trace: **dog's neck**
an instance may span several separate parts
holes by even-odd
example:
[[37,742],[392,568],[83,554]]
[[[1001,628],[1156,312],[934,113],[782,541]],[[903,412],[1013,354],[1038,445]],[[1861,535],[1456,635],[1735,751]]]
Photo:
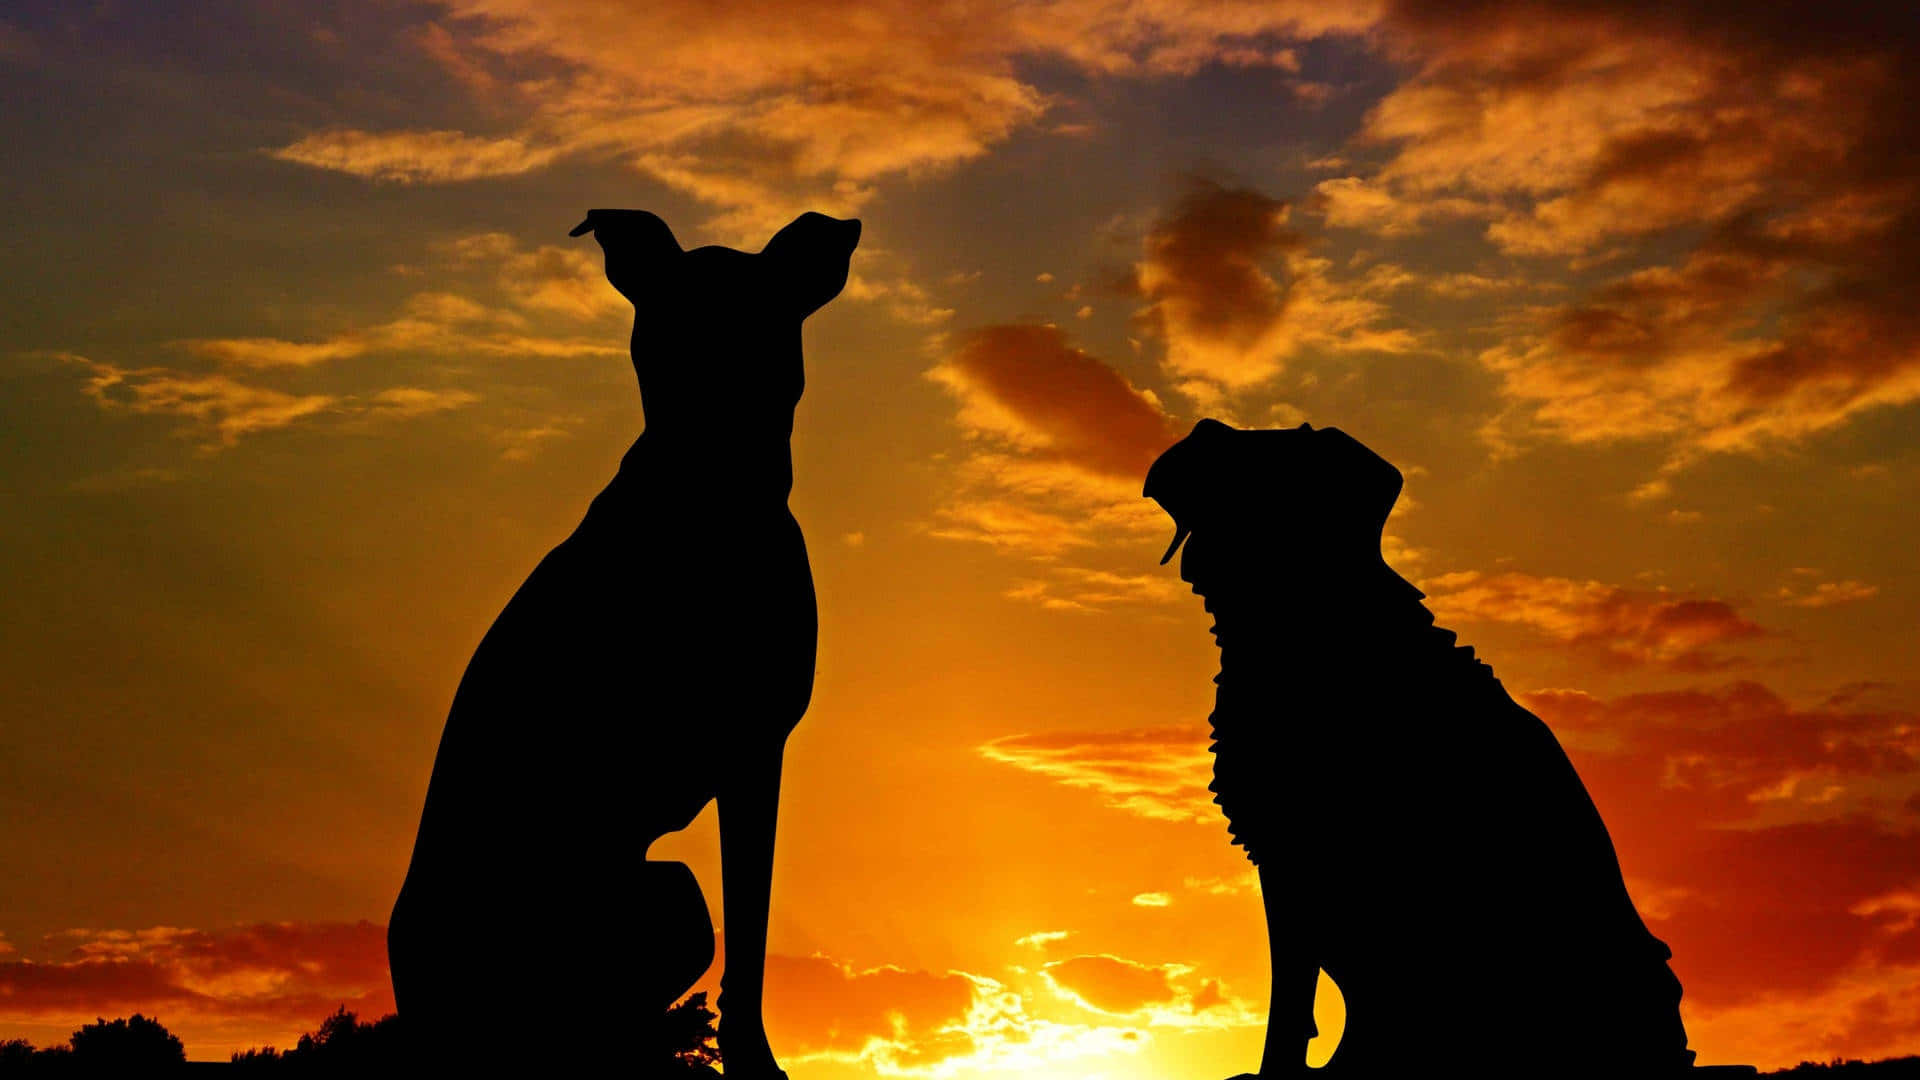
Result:
[[[1425,595],[1379,560],[1373,560],[1339,568],[1318,568],[1310,573],[1275,573],[1268,570],[1214,573],[1194,585],[1215,620],[1212,630],[1223,654],[1280,650],[1283,655],[1307,658],[1342,649],[1411,646],[1434,633],[1434,617],[1421,602]],[[1273,663],[1271,655],[1259,663]]]
[[764,362],[732,364],[741,368],[736,386],[720,387],[696,365],[718,362],[710,358],[662,362],[656,354],[642,351],[637,330],[635,354],[646,426],[623,463],[623,471],[636,466],[647,467],[656,490],[667,489],[676,501],[699,504],[709,512],[754,512],[775,504],[784,506],[793,485],[791,438],[796,408],[805,386],[797,339]]
[[649,424],[622,460],[621,474],[643,477],[653,495],[684,504],[695,504],[712,513],[757,512],[774,506],[785,507],[793,486],[793,465],[789,440],[784,434],[748,433],[730,428],[703,430],[665,429]]

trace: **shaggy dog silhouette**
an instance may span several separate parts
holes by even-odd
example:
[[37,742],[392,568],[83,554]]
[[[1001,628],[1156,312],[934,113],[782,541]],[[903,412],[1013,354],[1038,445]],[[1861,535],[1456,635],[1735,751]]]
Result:
[[1468,1076],[1635,1078],[1723,1071],[1693,1068],[1668,948],[1647,929],[1629,897],[1607,827],[1551,730],[1509,696],[1490,670],[1421,604],[1423,594],[1389,568],[1379,552],[1383,526],[1403,484],[1395,467],[1337,429],[1248,430],[1205,420],[1152,464],[1143,490],[1173,517],[1177,532],[1163,563],[1185,544],[1180,576],[1204,597],[1222,659],[1212,726],[1216,797],[1234,839],[1257,867],[1268,923],[1274,991],[1260,1077],[1302,1075],[1318,972],[1325,969],[1346,998],[1347,1025],[1324,1076],[1433,1076],[1442,1061]]
[[[861,223],[808,212],[783,228],[756,255],[714,246],[684,252],[662,220],[642,210],[592,210],[572,235],[592,232],[605,252],[607,278],[637,309],[631,347],[647,425],[576,529],[540,562],[479,643],[454,698],[434,765],[411,863],[390,920],[389,949],[396,1001],[417,1048],[442,1060],[475,1047],[473,1066],[538,1067],[542,1074],[633,1065],[637,1044],[713,961],[715,940],[704,897],[686,865],[643,858],[658,837],[685,828],[709,801],[719,802],[727,952],[718,1040],[729,1080],[780,1077],[761,1019],[766,934],[783,745],[810,702],[815,666],[817,612],[805,542],[787,503],[793,480],[789,438],[804,383],[801,322],[844,288]],[[536,1039],[489,1039],[483,1025],[503,1008]],[[538,1060],[508,1061],[518,1043]]]

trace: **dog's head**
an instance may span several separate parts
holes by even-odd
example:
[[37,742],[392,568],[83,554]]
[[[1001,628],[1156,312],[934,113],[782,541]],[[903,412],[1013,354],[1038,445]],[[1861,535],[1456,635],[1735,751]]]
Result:
[[1268,576],[1312,584],[1318,575],[1334,574],[1358,564],[1379,565],[1382,529],[1403,484],[1402,475],[1391,464],[1340,430],[1303,425],[1291,430],[1241,430],[1207,418],[1157,459],[1147,474],[1143,495],[1156,500],[1175,521],[1176,534],[1161,563],[1166,563],[1185,542],[1181,577],[1197,585],[1222,573]]
[[576,237],[591,232],[605,252],[609,282],[635,305],[643,317],[654,315],[678,323],[705,323],[709,333],[765,319],[795,325],[839,294],[847,280],[851,255],[860,238],[861,222],[806,212],[779,231],[758,254],[714,246],[683,250],[666,224],[656,215],[642,210],[594,209],[569,234]]

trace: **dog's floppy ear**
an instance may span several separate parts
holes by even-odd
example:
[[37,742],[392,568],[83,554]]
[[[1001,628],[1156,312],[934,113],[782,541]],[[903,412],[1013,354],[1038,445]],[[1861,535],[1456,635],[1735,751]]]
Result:
[[860,238],[862,224],[856,219],[836,219],[814,212],[806,212],[779,231],[763,248],[761,255],[775,262],[801,317],[805,317],[837,296],[845,286],[849,270],[850,257]]
[[663,219],[647,211],[618,209],[590,209],[582,222],[570,231],[569,236],[577,237],[591,231],[605,252],[607,276],[616,289],[636,304],[652,291],[683,251]]
[[1321,460],[1319,470],[1330,490],[1327,496],[1328,505],[1376,533],[1382,529],[1403,487],[1404,479],[1400,471],[1378,454],[1339,429],[1328,427],[1317,430]]
[[1189,435],[1164,451],[1149,468],[1143,487],[1143,496],[1157,501],[1175,521],[1175,536],[1160,561],[1162,565],[1170,561],[1191,532],[1197,517],[1217,508],[1214,504],[1221,498],[1220,485],[1229,479],[1223,473],[1231,467],[1227,447],[1236,429],[1215,419],[1207,418],[1199,421]]

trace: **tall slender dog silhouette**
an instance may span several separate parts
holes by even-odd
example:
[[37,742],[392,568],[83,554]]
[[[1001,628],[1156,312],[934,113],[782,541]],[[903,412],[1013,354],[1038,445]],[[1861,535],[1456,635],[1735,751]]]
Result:
[[816,660],[816,604],[804,538],[787,505],[793,479],[789,437],[804,382],[801,322],[844,288],[861,223],[808,212],[784,228],[757,255],[714,246],[684,252],[658,216],[637,210],[592,210],[571,235],[592,232],[605,252],[607,278],[637,309],[631,348],[647,420],[644,430],[574,532],[542,560],[483,637],[457,690],[437,754],[410,867],[390,920],[389,950],[397,1007],[418,1044],[442,1055],[484,1045],[489,1066],[505,1065],[495,1042],[472,1034],[509,1001],[516,1021],[538,1031],[590,1030],[595,1038],[537,1040],[541,1069],[632,1063],[632,1042],[598,1035],[655,1021],[712,963],[715,941],[702,892],[684,863],[643,860],[655,839],[687,826],[709,801],[719,801],[727,956],[718,1039],[729,1080],[780,1077],[761,1019],[766,936],[783,749],[810,700]]
[[1242,431],[1205,419],[1152,465],[1143,490],[1173,517],[1177,530],[1163,564],[1185,543],[1180,574],[1205,601],[1221,656],[1213,730],[1214,790],[1234,838],[1257,868],[1267,915],[1274,990],[1260,1077],[1273,1078],[1303,1071],[1318,971],[1324,968],[1344,994],[1349,1017],[1326,1076],[1397,1077],[1433,1075],[1436,1062],[1452,1057],[1467,1075],[1636,1078],[1694,1071],[1667,946],[1649,932],[1631,901],[1606,826],[1550,729],[1510,698],[1488,667],[1435,623],[1421,592],[1390,569],[1380,554],[1381,531],[1403,483],[1395,467],[1336,428]]

